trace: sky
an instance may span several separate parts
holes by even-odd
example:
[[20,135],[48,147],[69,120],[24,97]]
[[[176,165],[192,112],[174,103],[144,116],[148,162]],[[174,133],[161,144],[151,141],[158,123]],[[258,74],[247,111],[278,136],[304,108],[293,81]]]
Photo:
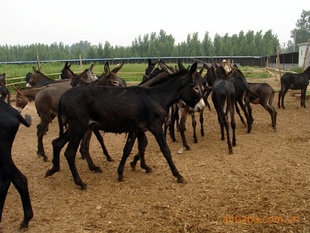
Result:
[[107,41],[113,46],[130,46],[135,39],[155,32],[158,36],[161,29],[168,35],[172,35],[175,39],[176,44],[186,41],[188,34],[198,33],[199,39],[202,41],[207,31],[213,41],[215,33],[224,36],[227,32],[230,37],[242,31],[246,33],[251,31],[264,33],[269,30],[278,37],[281,46],[291,39],[290,34],[291,30],[295,29],[297,20],[300,19],[303,10],[310,11],[310,0],[276,1],[223,0],[219,1],[197,0],[188,1],[160,0],[151,1],[135,0],[119,0],[115,1],[95,0],[84,1],[60,0],[0,0],[0,26],[1,30],[0,45],[27,45],[39,43],[48,45],[61,42],[67,46],[82,41],[87,41],[93,45],[103,44]]

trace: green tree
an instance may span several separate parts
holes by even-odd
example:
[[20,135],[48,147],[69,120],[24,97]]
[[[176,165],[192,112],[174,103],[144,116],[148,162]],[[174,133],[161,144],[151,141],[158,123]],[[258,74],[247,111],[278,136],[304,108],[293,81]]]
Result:
[[310,11],[303,10],[301,14],[301,18],[297,20],[296,24],[296,28],[291,31],[291,38],[292,38],[295,45],[295,49],[296,51],[297,47],[298,44],[307,42],[310,37]]
[[218,34],[216,33],[214,37],[213,43],[214,45],[215,51],[215,55],[218,56],[226,55],[225,53],[224,55],[223,48],[223,41],[222,37]]
[[201,43],[202,45],[201,47],[203,57],[204,56],[213,56],[215,55],[215,51],[212,40],[209,35],[209,32],[205,32],[204,38],[203,39]]
[[201,43],[198,37],[198,32],[196,32],[191,35],[189,33],[187,37],[188,50],[186,55],[189,56],[197,56],[202,55],[201,44]]

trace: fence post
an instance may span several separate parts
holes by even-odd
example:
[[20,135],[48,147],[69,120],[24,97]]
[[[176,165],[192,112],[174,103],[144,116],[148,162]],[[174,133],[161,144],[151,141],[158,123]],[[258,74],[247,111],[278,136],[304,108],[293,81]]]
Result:
[[82,69],[82,61],[81,54],[79,54],[79,57],[80,69]]
[[38,69],[40,72],[40,62],[38,52],[36,53],[36,57]]
[[281,79],[281,73],[280,62],[279,51],[279,47],[277,47],[277,54],[276,61],[276,65],[279,71],[279,76]]

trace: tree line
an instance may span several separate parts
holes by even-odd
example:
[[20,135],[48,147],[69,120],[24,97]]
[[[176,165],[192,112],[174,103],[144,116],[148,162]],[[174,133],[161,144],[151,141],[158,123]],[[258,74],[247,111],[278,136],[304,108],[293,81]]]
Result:
[[260,31],[255,32],[251,30],[247,32],[241,31],[237,34],[229,35],[227,33],[223,36],[216,34],[212,40],[207,31],[201,41],[197,32],[187,35],[186,41],[176,44],[175,39],[172,34],[167,34],[164,30],[160,30],[158,34],[154,32],[134,39],[131,46],[112,46],[108,41],[94,45],[87,41],[83,41],[70,45],[65,45],[61,42],[48,45],[44,44],[18,45],[8,45],[0,46],[0,62],[21,61],[30,61],[35,60],[37,54],[39,54],[40,60],[54,60],[77,59],[80,57],[87,59],[100,58],[117,58],[140,57],[152,57],[160,55],[161,57],[198,56],[268,56],[276,54],[278,48],[283,52],[290,52],[295,51],[297,44],[307,42],[310,37],[310,11],[303,10],[300,19],[297,19],[296,28],[291,31],[291,37],[293,41],[288,41],[286,45],[280,46],[277,35],[273,34],[272,30],[269,30],[264,33]]
[[62,44],[62,42],[49,45],[44,44],[18,45],[11,46],[11,45],[0,46],[0,62],[19,61],[29,61],[34,60],[37,53],[39,54],[40,60],[53,60],[72,59],[81,57],[86,59],[89,58],[116,58],[139,57],[153,57],[159,55],[163,57],[178,56],[248,56],[263,55],[263,56],[275,54],[276,50],[279,45],[279,41],[276,36],[270,30],[264,33],[260,32],[249,31],[245,33],[242,31],[237,35],[230,36],[227,34],[223,36],[216,34],[212,40],[207,31],[202,41],[199,40],[198,33],[188,34],[186,41],[176,44],[175,39],[171,34],[167,35],[163,29],[158,34],[155,32],[134,39],[131,46],[112,46],[107,40],[104,44],[92,45],[87,41],[81,41],[70,46]]

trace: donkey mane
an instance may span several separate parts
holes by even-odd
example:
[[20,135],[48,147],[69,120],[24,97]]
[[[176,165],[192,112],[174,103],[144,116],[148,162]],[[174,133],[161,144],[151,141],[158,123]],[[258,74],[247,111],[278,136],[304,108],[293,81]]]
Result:
[[304,74],[309,74],[310,76],[310,66],[307,66],[309,67],[302,72]]
[[153,78],[152,78],[149,80],[140,84],[140,86],[149,87],[150,87],[161,84],[163,82],[167,79],[173,79],[180,74],[187,74],[188,71],[186,70],[181,70],[177,72],[172,74],[168,74],[168,73],[163,71],[163,72],[160,73]]
[[48,79],[52,79],[50,78],[41,72],[42,71],[36,70],[35,73],[37,73],[43,76]]

